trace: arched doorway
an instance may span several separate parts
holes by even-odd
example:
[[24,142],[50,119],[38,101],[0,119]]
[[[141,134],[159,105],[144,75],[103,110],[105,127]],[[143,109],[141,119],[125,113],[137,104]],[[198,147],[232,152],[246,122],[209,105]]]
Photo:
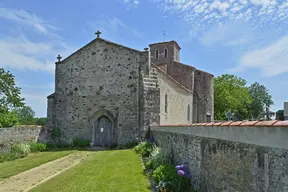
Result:
[[94,145],[97,146],[106,147],[110,147],[110,146],[112,142],[112,121],[106,116],[101,116],[95,123],[94,128],[95,126],[95,136]]

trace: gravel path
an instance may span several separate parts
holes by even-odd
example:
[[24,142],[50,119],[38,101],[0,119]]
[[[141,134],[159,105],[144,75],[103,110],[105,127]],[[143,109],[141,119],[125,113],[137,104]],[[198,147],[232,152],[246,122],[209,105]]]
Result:
[[81,151],[80,151],[72,154],[42,165],[19,174],[11,177],[0,182],[0,192],[26,192],[30,190],[40,184],[50,179],[64,171],[79,163],[90,154],[93,152]]

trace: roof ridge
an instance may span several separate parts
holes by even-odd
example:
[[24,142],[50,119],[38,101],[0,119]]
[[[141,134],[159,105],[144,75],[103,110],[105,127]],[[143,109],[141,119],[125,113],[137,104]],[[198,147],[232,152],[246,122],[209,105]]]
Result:
[[98,40],[99,40],[112,44],[125,48],[131,50],[142,53],[147,51],[144,50],[142,51],[132,48],[110,41],[107,40],[99,37],[100,38],[96,38],[91,41],[83,46],[77,50],[75,51],[71,54],[61,61],[60,62],[56,62],[56,64],[60,64],[64,61],[71,57],[73,55],[82,50],[89,45],[97,41]]

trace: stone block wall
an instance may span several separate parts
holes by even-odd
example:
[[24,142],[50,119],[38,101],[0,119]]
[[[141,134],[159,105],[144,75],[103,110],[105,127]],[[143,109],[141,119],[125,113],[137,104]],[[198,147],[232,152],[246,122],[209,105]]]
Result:
[[180,125],[168,125],[152,126],[151,131],[158,145],[163,149],[171,152],[175,163],[189,162],[189,167],[192,174],[192,184],[198,189],[203,192],[223,191],[254,192],[261,192],[288,191],[288,121],[277,121],[259,122],[244,122],[204,123]]
[[139,106],[142,86],[141,83],[143,75],[148,74],[149,70],[149,55],[148,51],[140,51],[132,49],[98,38],[85,46],[62,61],[56,64],[56,86],[53,101],[48,99],[48,109],[51,105],[55,105],[54,114],[54,124],[55,128],[59,129],[61,133],[61,138],[63,141],[70,142],[75,138],[89,139],[93,143],[93,138],[97,120],[95,118],[100,112],[105,111],[109,118],[113,123],[111,138],[113,144],[124,144],[139,137],[140,127],[139,121],[141,110]]
[[45,129],[40,126],[28,125],[30,126],[23,126],[8,128],[0,128],[0,152],[7,151],[13,143],[27,141],[39,141],[44,142],[45,138],[45,133],[43,133],[44,130]]
[[193,121],[194,123],[199,122],[208,122],[209,120],[207,117],[208,113],[210,116],[210,122],[213,122],[214,112],[214,96],[213,79],[213,75],[210,74],[206,72],[199,70],[195,70],[194,73],[194,82],[193,87],[194,85],[193,92],[193,112],[194,116]]

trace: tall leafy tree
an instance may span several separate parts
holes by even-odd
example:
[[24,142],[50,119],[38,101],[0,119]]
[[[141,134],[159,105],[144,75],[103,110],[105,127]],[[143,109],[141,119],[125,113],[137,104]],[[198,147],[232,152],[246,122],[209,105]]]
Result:
[[251,95],[252,99],[252,101],[250,107],[251,118],[256,119],[263,117],[266,112],[266,107],[269,107],[275,103],[272,101],[272,97],[269,92],[269,91],[265,86],[260,84],[257,82],[256,82],[249,86],[249,91]]
[[11,108],[12,109],[16,107],[21,107],[25,104],[23,103],[24,99],[20,97],[20,88],[16,86],[14,76],[8,71],[6,71],[2,68],[0,68],[0,127],[9,126],[13,126],[17,121],[17,117],[15,113],[11,112]]
[[246,86],[247,81],[243,79],[234,75],[228,74],[224,74],[216,78],[214,78],[214,107],[215,119],[218,120],[223,120],[227,119],[227,113],[230,111],[235,114],[238,119],[247,119],[249,115],[249,106],[252,100],[249,90]]
[[19,118],[21,124],[34,124],[36,123],[36,119],[35,118],[34,119],[35,113],[31,107],[27,106],[25,106],[18,108],[14,109],[15,114],[16,113]]

